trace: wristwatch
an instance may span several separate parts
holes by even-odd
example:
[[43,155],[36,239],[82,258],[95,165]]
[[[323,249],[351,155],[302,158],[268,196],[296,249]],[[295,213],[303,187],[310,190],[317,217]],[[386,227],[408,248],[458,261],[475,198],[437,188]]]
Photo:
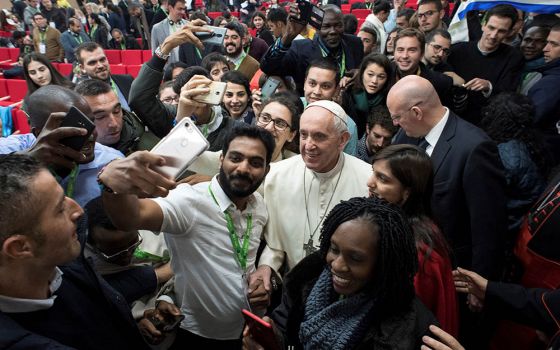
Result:
[[171,53],[166,54],[166,55],[162,53],[161,46],[158,46],[154,52],[155,55],[161,59],[166,60],[170,57]]

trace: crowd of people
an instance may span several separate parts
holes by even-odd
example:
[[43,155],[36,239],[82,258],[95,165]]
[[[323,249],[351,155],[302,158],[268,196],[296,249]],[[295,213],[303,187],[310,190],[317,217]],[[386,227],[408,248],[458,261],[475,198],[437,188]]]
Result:
[[[209,0],[201,10],[192,0],[94,1],[74,7],[65,0],[17,0],[0,15],[0,29],[14,33],[0,44],[20,49],[19,64],[3,72],[4,78],[22,77],[28,85],[22,104],[32,132],[0,137],[0,347],[10,349],[176,349],[208,347],[214,349],[518,349],[560,349],[560,243],[557,232],[560,222],[560,93],[560,16],[532,13],[504,4],[466,14],[468,41],[459,41],[448,31],[453,13],[447,0],[421,0],[410,9],[404,0],[354,2],[350,8],[369,12],[361,22],[336,2],[309,4],[324,17],[318,26],[305,22],[301,2]],[[208,142],[208,148],[174,179],[160,170],[172,160],[149,151],[187,118]],[[153,51],[136,76],[113,74],[105,50],[142,50]],[[90,134],[82,128],[64,125],[74,106],[96,126]],[[268,322],[269,334],[243,318],[243,308]],[[221,83],[225,86],[220,102],[200,102]],[[62,75],[53,63],[73,63],[71,76]],[[216,41],[209,26],[224,27],[223,41]],[[81,150],[69,147],[68,139],[87,138]],[[224,12],[212,21],[208,10]]]

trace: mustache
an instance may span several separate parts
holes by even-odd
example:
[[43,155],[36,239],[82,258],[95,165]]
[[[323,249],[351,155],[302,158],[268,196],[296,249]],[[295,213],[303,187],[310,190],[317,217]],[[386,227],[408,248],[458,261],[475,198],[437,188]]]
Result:
[[250,182],[252,182],[253,181],[251,177],[247,175],[243,174],[233,174],[229,176],[229,180],[231,181],[236,180],[244,180]]

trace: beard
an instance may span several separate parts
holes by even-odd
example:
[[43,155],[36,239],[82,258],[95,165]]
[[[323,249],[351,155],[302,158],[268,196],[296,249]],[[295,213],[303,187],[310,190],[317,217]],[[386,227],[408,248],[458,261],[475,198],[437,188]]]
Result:
[[[253,180],[250,176],[243,174],[238,174],[226,175],[222,167],[221,166],[218,176],[218,180],[223,190],[230,199],[237,198],[241,198],[246,197],[254,193],[259,187],[264,179],[264,177],[258,180]],[[232,182],[236,180],[244,180],[249,184],[245,187],[237,186],[233,185]]]

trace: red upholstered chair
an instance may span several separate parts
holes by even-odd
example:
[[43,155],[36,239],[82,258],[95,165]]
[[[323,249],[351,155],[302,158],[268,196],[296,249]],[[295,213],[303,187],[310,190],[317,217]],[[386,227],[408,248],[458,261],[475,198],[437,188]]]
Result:
[[231,15],[238,18],[240,17],[240,12],[236,11],[232,12],[231,11]]
[[138,50],[122,50],[121,53],[122,64],[125,65],[137,65],[142,64],[142,51]]
[[136,78],[138,75],[140,68],[141,70],[142,65],[128,65],[127,68],[127,73],[131,75],[132,77]]
[[121,56],[121,51],[119,50],[104,50],[106,56],[109,62],[109,64],[113,65],[120,64],[122,63]]
[[17,62],[18,61],[18,57],[20,52],[20,49],[18,48],[9,48],[9,54],[10,58],[13,62]]
[[111,74],[127,74],[127,71],[126,66],[122,65],[110,65]]
[[6,85],[10,98],[11,101],[17,102],[23,99],[25,96],[27,92],[27,85],[25,80],[19,79],[10,79],[6,80]]
[[69,63],[59,63],[57,68],[60,73],[64,76],[67,77],[72,73],[73,65]]
[[10,61],[11,60],[10,55],[9,48],[0,48],[0,62],[6,61]]
[[208,12],[208,16],[213,20],[218,17],[222,15],[222,12]]
[[352,12],[358,19],[362,18],[366,19],[365,18],[372,13],[372,11],[368,9],[354,9]]
[[341,7],[341,9],[344,14],[348,14],[351,13],[351,5],[349,4],[342,4]]
[[355,3],[362,3],[366,1],[362,0],[349,0],[348,4],[349,3],[351,5]]
[[142,53],[142,59],[143,63],[149,61],[151,59],[152,55],[152,51],[150,50],[143,50]]
[[10,101],[10,96],[7,87],[6,83],[6,79],[2,78],[0,78],[0,101]]
[[12,109],[13,130],[19,130],[21,134],[30,133],[31,131],[27,115],[17,107]]

